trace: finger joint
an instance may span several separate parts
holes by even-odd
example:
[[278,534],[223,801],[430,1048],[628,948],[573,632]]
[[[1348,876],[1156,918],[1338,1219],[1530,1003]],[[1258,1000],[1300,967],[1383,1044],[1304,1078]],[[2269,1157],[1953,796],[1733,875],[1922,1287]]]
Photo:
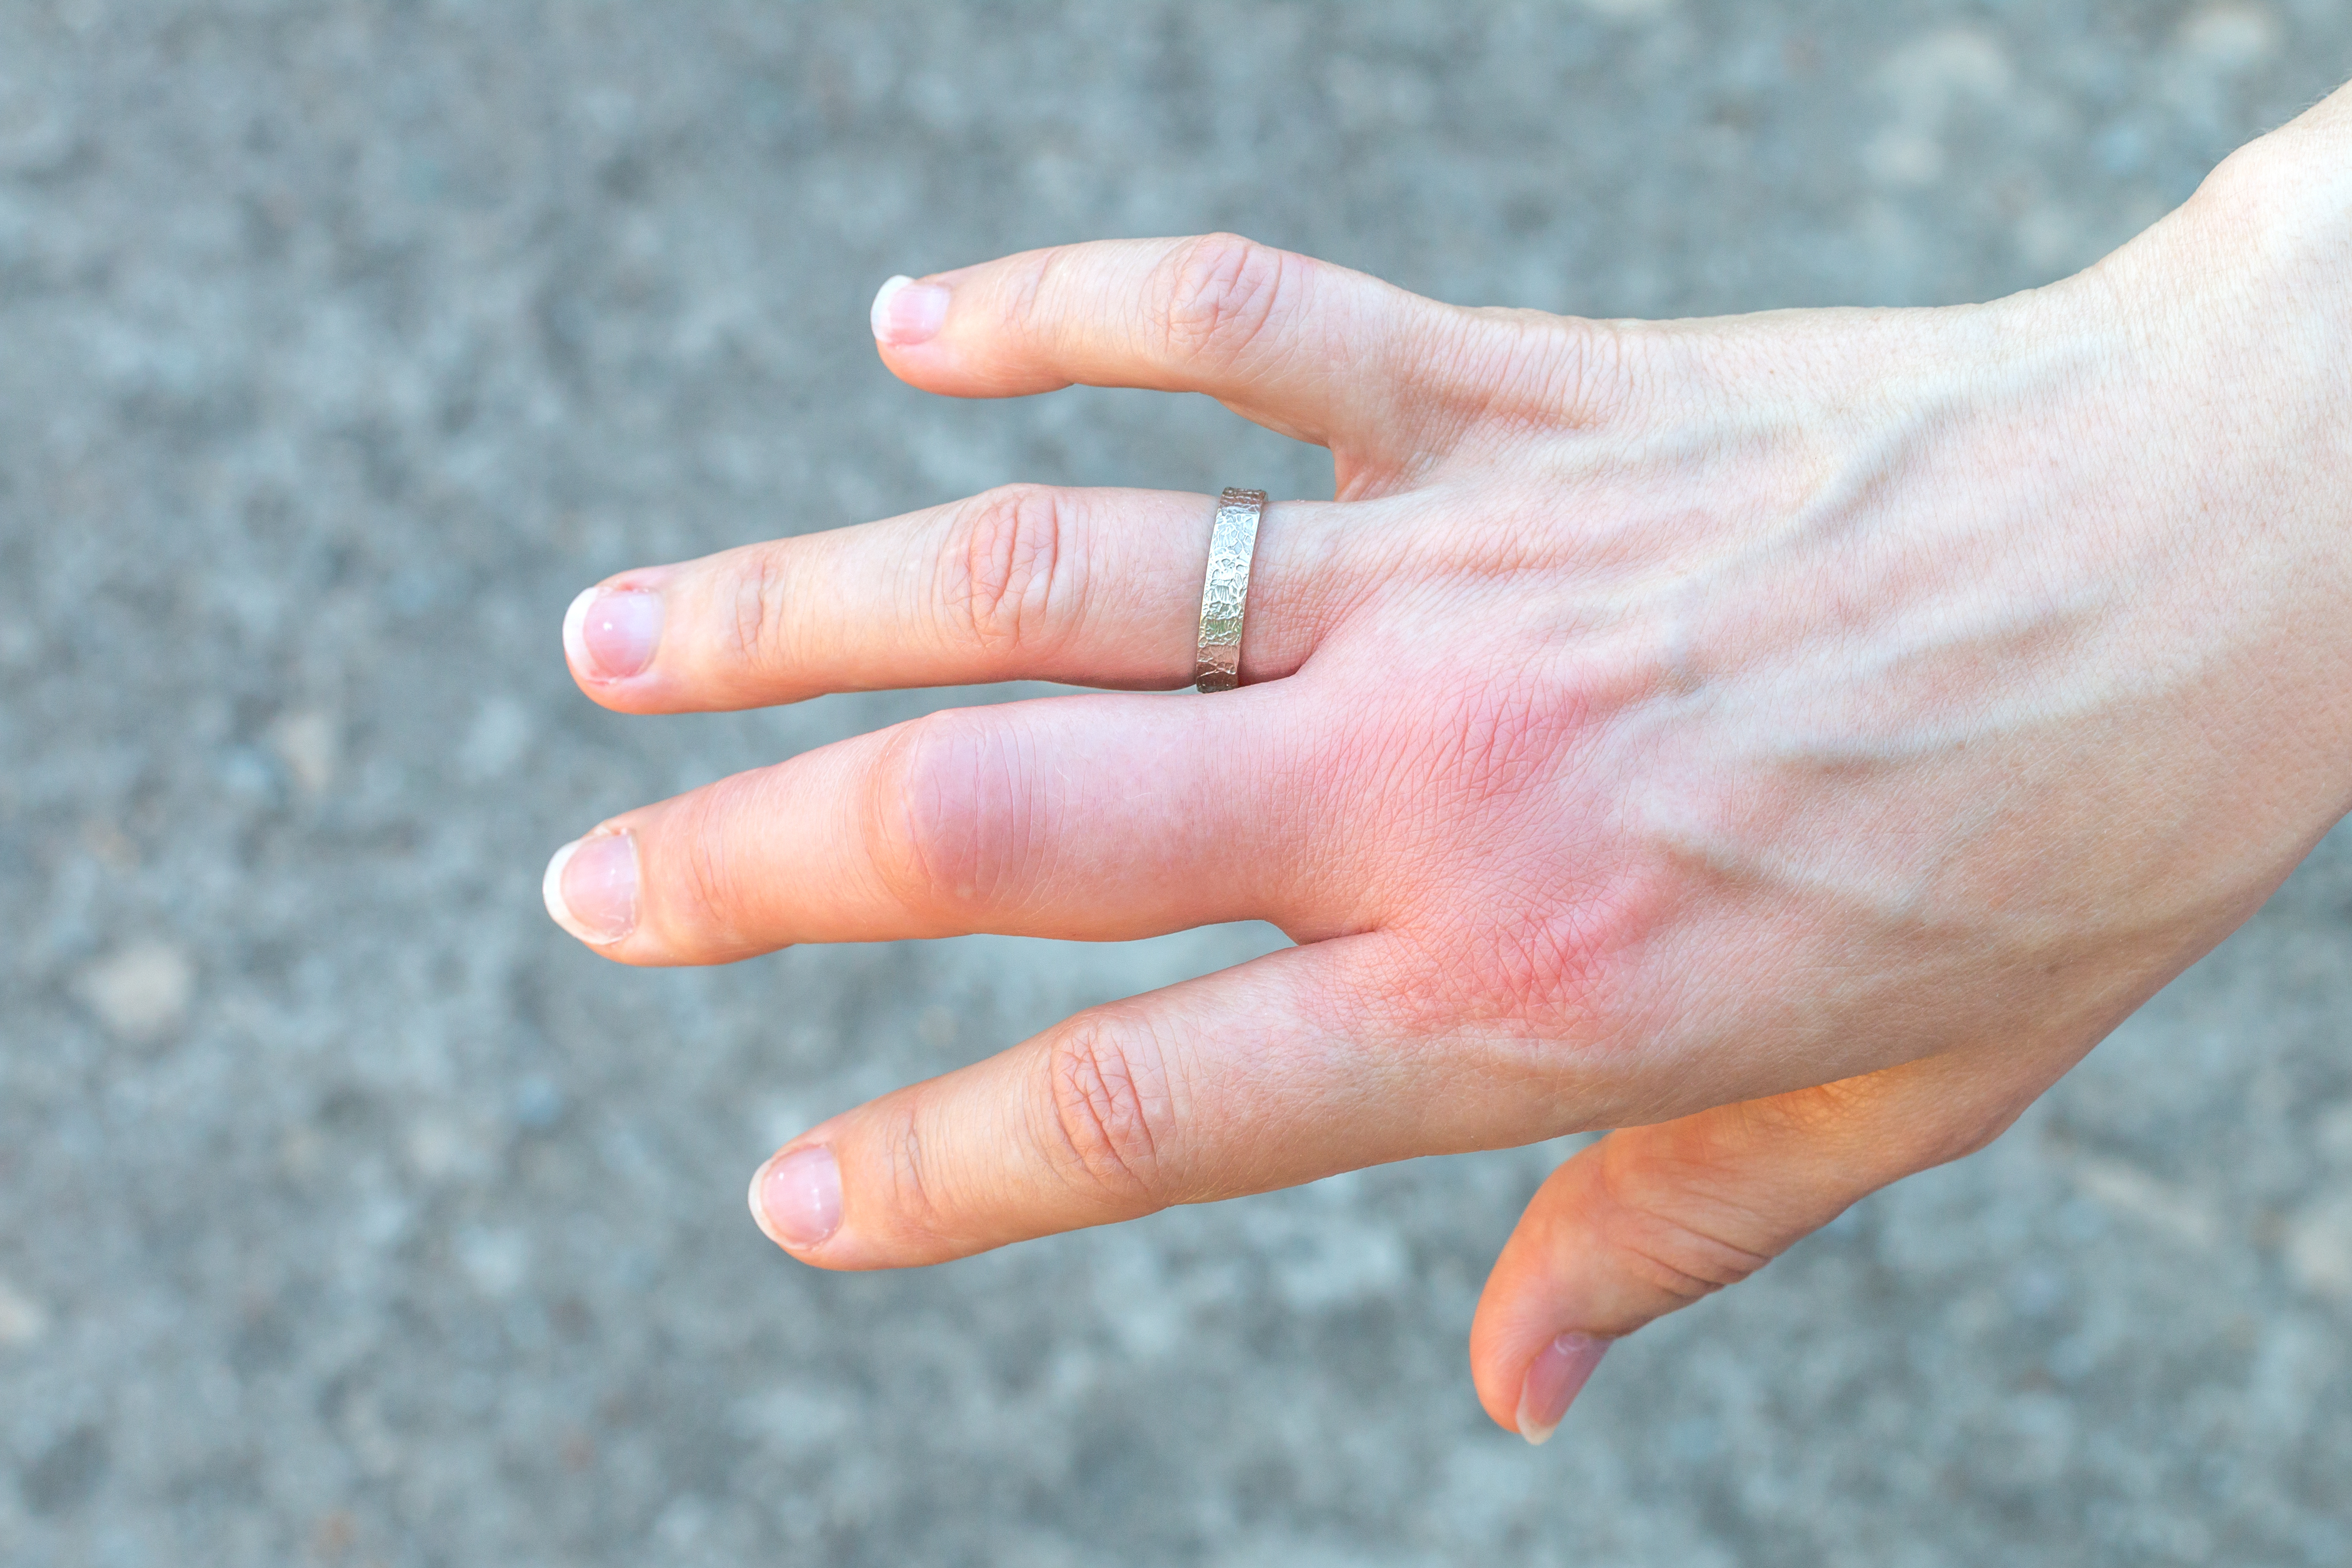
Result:
[[1171,362],[1230,369],[1246,360],[1278,316],[1289,271],[1298,260],[1278,249],[1233,234],[1215,234],[1190,239],[1168,258],[1156,294],[1156,331]]
[[1164,1056],[1147,1027],[1098,1014],[1075,1018],[1052,1039],[1047,1057],[1052,1126],[1050,1139],[1053,1157],[1075,1184],[1092,1189],[1121,1215],[1150,1212],[1165,1206],[1163,1143],[1172,1107]]
[[668,944],[676,951],[689,952],[704,959],[734,955],[757,944],[746,934],[761,925],[757,879],[747,876],[739,839],[742,824],[761,816],[758,775],[739,775],[696,791],[675,803],[676,817],[663,824],[656,848],[643,869],[654,903],[662,910]]
[[867,858],[885,890],[924,931],[943,933],[969,931],[1018,901],[1020,889],[1032,885],[1046,835],[1034,830],[1040,811],[1020,731],[990,717],[946,711],[901,724],[886,736],[866,784],[865,828]]
[[793,621],[786,612],[790,591],[782,546],[771,544],[748,548],[738,554],[730,613],[720,623],[728,641],[727,653],[738,668],[766,669],[788,663],[784,641]]
[[1727,1226],[1706,1224],[1676,1213],[1647,1194],[1628,1190],[1630,1183],[1603,1174],[1603,1188],[1611,1199],[1601,1231],[1629,1272],[1678,1302],[1688,1303],[1749,1277],[1769,1263],[1774,1252],[1741,1245],[1722,1233]]
[[1007,666],[1028,668],[1053,648],[1074,616],[1081,595],[1082,552],[1075,547],[1073,510],[1064,494],[1048,486],[1011,484],[974,497],[958,510],[942,560],[943,574],[940,603],[950,637]]

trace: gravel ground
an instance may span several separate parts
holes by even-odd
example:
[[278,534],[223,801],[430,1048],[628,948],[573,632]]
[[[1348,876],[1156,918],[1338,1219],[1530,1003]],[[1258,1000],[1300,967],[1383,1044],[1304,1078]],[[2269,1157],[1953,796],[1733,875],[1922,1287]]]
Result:
[[1630,315],[1985,298],[2066,273],[2174,205],[2225,152],[2352,74],[2352,3],[2096,0],[1588,0],[1576,4],[750,4],[0,0],[0,576],[28,605],[0,636],[0,1562],[49,1565],[905,1563],[2343,1564],[2352,1554],[2352,838],[2339,833],[2246,930],[2136,1019],[1990,1152],[1873,1199],[1758,1279],[1628,1342],[1550,1448],[1530,1451],[1477,1413],[1461,1349],[1483,1270],[1558,1148],[1411,1164],[898,1277],[823,1277],[776,1254],[743,1215],[743,1181],[773,1144],[833,1108],[1003,1046],[1074,1008],[1265,950],[1261,929],[1099,948],[992,940],[800,951],[710,973],[633,973],[601,963],[545,921],[536,887],[548,851],[607,812],[972,693],[835,699],[770,715],[625,720],[591,708],[562,671],[555,628],[572,594],[612,569],[898,511],[1010,479],[1328,492],[1326,462],[1198,401],[1079,391],[1017,405],[946,405],[894,384],[874,360],[864,310],[878,280],[1057,239],[1233,226],[1452,299]]

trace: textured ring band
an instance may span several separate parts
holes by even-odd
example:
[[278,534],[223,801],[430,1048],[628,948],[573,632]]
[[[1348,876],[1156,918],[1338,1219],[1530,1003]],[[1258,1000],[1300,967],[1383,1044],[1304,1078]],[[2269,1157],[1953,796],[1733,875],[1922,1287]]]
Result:
[[1196,689],[1202,693],[1232,690],[1238,685],[1238,670],[1246,597],[1257,530],[1267,498],[1265,491],[1228,488],[1223,491],[1214,521],[1201,606],[1195,674]]

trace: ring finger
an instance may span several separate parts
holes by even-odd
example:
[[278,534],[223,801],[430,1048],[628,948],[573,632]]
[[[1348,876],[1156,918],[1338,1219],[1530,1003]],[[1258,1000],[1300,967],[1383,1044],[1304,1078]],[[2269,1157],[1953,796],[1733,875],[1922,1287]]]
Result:
[[[731,710],[796,700],[826,692],[1038,679],[1119,688],[1170,688],[1191,680],[1214,501],[1205,497],[1155,491],[1013,486],[891,520],[739,548],[681,564],[625,572],[580,595],[566,616],[564,638],[570,666],[585,692],[606,707],[629,712]],[[1289,674],[1303,662],[1333,616],[1344,584],[1328,562],[1342,527],[1335,503],[1283,502],[1265,510],[1252,572],[1243,677],[1255,681]]]

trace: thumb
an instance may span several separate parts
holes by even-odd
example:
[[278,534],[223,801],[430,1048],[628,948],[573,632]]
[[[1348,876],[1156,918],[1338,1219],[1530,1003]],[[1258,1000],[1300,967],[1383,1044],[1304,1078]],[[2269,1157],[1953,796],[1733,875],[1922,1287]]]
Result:
[[1877,1188],[1986,1145],[2082,1054],[2019,1052],[1973,1048],[1813,1089],[1721,1107],[1662,1124],[1617,1131],[1561,1165],[1538,1192],[1492,1270],[1474,1322],[1469,1349],[1481,1404],[1496,1422],[1538,1443],[1547,1440],[1612,1341],[1747,1276]]

